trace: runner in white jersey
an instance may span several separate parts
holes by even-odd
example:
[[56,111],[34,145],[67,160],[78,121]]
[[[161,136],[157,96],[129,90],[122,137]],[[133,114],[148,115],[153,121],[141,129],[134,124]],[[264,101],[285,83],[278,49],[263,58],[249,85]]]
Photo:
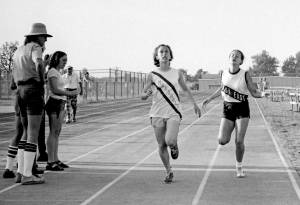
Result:
[[235,141],[236,145],[236,165],[237,177],[241,178],[245,176],[245,174],[242,168],[242,162],[245,150],[244,139],[248,125],[250,117],[250,112],[248,100],[248,95],[249,91],[253,97],[258,98],[264,97],[266,95],[264,92],[260,92],[255,83],[253,83],[252,79],[247,71],[241,69],[240,66],[243,63],[244,57],[243,53],[239,50],[233,50],[230,54],[230,66],[222,72],[221,84],[220,88],[215,91],[212,95],[205,99],[202,103],[202,108],[205,109],[206,105],[211,101],[222,94],[223,101],[223,115],[221,121],[218,138],[219,144],[224,145],[230,141],[231,135],[234,129],[236,129],[236,137]]
[[187,93],[190,100],[193,104],[195,112],[200,118],[201,112],[192,95],[185,83],[183,75],[179,70],[170,67],[170,62],[173,58],[172,51],[168,45],[161,44],[155,48],[153,57],[154,59],[154,65],[158,67],[148,75],[147,81],[142,98],[144,100],[148,98],[153,93],[152,106],[149,113],[151,124],[153,127],[158,144],[159,154],[162,161],[166,169],[167,174],[164,180],[165,183],[171,183],[174,175],[170,163],[169,158],[168,147],[170,147],[171,156],[174,160],[178,158],[179,152],[177,142],[177,137],[178,135],[180,122],[182,118],[182,111],[178,92],[180,87]]

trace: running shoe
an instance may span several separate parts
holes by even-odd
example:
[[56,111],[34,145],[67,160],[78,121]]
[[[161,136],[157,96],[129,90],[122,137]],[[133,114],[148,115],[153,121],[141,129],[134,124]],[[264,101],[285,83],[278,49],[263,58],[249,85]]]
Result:
[[245,173],[242,168],[242,166],[238,167],[236,167],[236,174],[237,178],[244,178],[245,177]]
[[170,147],[170,150],[172,159],[177,159],[179,155],[179,151],[177,143],[175,146]]
[[29,185],[40,184],[45,183],[44,177],[37,176],[35,175],[31,175],[33,176],[25,177],[27,176],[22,176],[22,180],[21,181],[22,185]]
[[15,176],[14,172],[8,169],[5,169],[4,173],[3,174],[3,178],[15,178]]
[[69,165],[68,165],[64,163],[59,160],[54,163],[58,164],[60,167],[65,168],[69,168]]
[[171,173],[168,173],[164,180],[164,183],[168,184],[172,182],[173,180],[174,175],[173,172],[169,172]]
[[64,169],[64,168],[60,166],[55,162],[48,163],[50,162],[48,162],[46,166],[46,170],[53,171],[63,171]]
[[70,119],[67,119],[66,122],[66,124],[69,124],[71,122]]

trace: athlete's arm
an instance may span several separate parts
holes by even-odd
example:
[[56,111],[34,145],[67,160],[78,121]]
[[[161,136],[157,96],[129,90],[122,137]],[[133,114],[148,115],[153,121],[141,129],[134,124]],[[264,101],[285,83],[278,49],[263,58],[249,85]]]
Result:
[[222,85],[215,91],[215,92],[204,100],[203,101],[201,104],[202,109],[205,110],[207,104],[213,100],[221,95]]
[[246,72],[245,76],[248,89],[251,95],[256,98],[261,98],[266,96],[266,93],[265,92],[261,92],[257,87],[257,85],[253,82],[251,77],[250,76],[248,72]]
[[183,91],[185,91],[186,92],[189,99],[193,104],[195,113],[200,117],[201,115],[201,111],[194,99],[194,98],[190,90],[186,84],[184,79],[183,74],[180,70],[179,73],[179,77],[178,82]]
[[[205,108],[206,105],[213,100],[221,95],[221,91],[223,86],[222,87],[222,82],[221,85],[213,94],[209,96],[205,99],[203,100],[202,105],[202,106],[200,107]],[[222,79],[223,71],[222,69],[220,73],[220,75],[219,73],[221,79]]]
[[150,89],[152,84],[152,75],[150,74],[148,74],[145,87],[144,88],[141,98],[142,100],[146,100],[152,93],[152,90]]

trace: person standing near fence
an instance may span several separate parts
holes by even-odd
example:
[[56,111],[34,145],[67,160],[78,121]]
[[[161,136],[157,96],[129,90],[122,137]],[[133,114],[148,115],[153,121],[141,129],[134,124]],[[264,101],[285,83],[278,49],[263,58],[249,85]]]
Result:
[[53,171],[61,171],[65,169],[63,168],[68,168],[69,166],[60,161],[58,156],[59,138],[61,132],[64,115],[64,109],[66,101],[66,96],[74,96],[78,94],[78,90],[68,91],[64,89],[64,81],[60,72],[65,66],[67,62],[67,53],[60,51],[56,51],[51,57],[49,65],[49,70],[47,74],[47,78],[49,90],[49,97],[46,104],[45,108],[49,119],[49,129],[50,127],[49,135],[47,139],[48,162],[46,166],[46,170]]
[[46,26],[41,23],[34,23],[29,34],[25,35],[24,45],[20,46],[16,51],[13,57],[14,67],[13,72],[13,76],[17,86],[17,95],[16,93],[17,100],[20,110],[22,123],[24,131],[21,141],[18,146],[18,170],[22,177],[21,181],[23,185],[38,184],[44,183],[44,178],[42,177],[33,175],[32,170],[33,164],[36,156],[38,136],[44,107],[44,76],[45,70],[42,55],[45,48],[45,43],[48,37],[53,37],[47,33]]
[[177,159],[179,155],[179,151],[177,141],[177,137],[178,135],[180,122],[182,118],[182,111],[178,92],[180,87],[188,94],[188,98],[193,104],[195,112],[200,118],[201,112],[185,82],[182,72],[169,66],[173,58],[172,49],[167,45],[161,44],[155,48],[153,56],[154,64],[157,68],[148,75],[147,82],[142,95],[142,100],[145,100],[153,93],[152,105],[149,113],[152,127],[153,126],[155,135],[158,143],[158,148],[160,157],[165,167],[167,174],[164,180],[165,183],[172,183],[174,175],[170,164],[168,148],[169,146],[172,159]]
[[[73,91],[75,90],[79,92],[77,93],[81,93],[82,88],[82,84],[79,78],[79,77],[74,71],[72,66],[68,66],[67,69],[67,74],[66,72],[63,76],[63,78],[65,85],[65,89],[68,91]],[[77,101],[77,95],[73,95],[75,96],[67,96],[66,109],[66,115],[67,113],[66,119],[66,123],[70,123],[71,121],[71,113],[72,115],[72,121],[75,122],[76,122]],[[72,114],[71,111],[71,107],[72,109]]]
[[223,70],[221,74],[221,85],[212,95],[205,99],[202,103],[202,108],[205,109],[208,103],[217,97],[222,95],[223,101],[223,115],[221,120],[218,138],[219,144],[222,145],[229,143],[232,133],[235,128],[236,132],[235,141],[236,149],[236,176],[240,178],[245,176],[242,166],[242,162],[245,150],[244,139],[248,125],[250,117],[250,110],[248,100],[248,93],[250,92],[251,95],[256,98],[261,98],[267,95],[263,92],[260,92],[256,84],[252,80],[248,72],[240,68],[244,60],[244,54],[239,50],[233,50],[229,56],[230,61],[230,65],[228,69]]

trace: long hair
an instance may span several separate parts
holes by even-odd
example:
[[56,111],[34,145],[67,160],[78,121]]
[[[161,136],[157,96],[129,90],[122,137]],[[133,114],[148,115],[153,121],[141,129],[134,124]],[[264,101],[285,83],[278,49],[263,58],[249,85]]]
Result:
[[172,61],[173,57],[173,54],[171,49],[169,45],[163,44],[161,44],[157,46],[154,51],[153,55],[154,65],[158,67],[160,66],[160,63],[158,59],[157,61],[157,57],[156,59],[158,53],[158,49],[161,47],[167,47],[169,49],[170,55],[170,59],[171,57],[170,61]]
[[54,52],[51,56],[50,62],[49,64],[49,68],[55,68],[59,65],[59,61],[62,57],[68,55],[64,52],[62,51],[58,51]]

